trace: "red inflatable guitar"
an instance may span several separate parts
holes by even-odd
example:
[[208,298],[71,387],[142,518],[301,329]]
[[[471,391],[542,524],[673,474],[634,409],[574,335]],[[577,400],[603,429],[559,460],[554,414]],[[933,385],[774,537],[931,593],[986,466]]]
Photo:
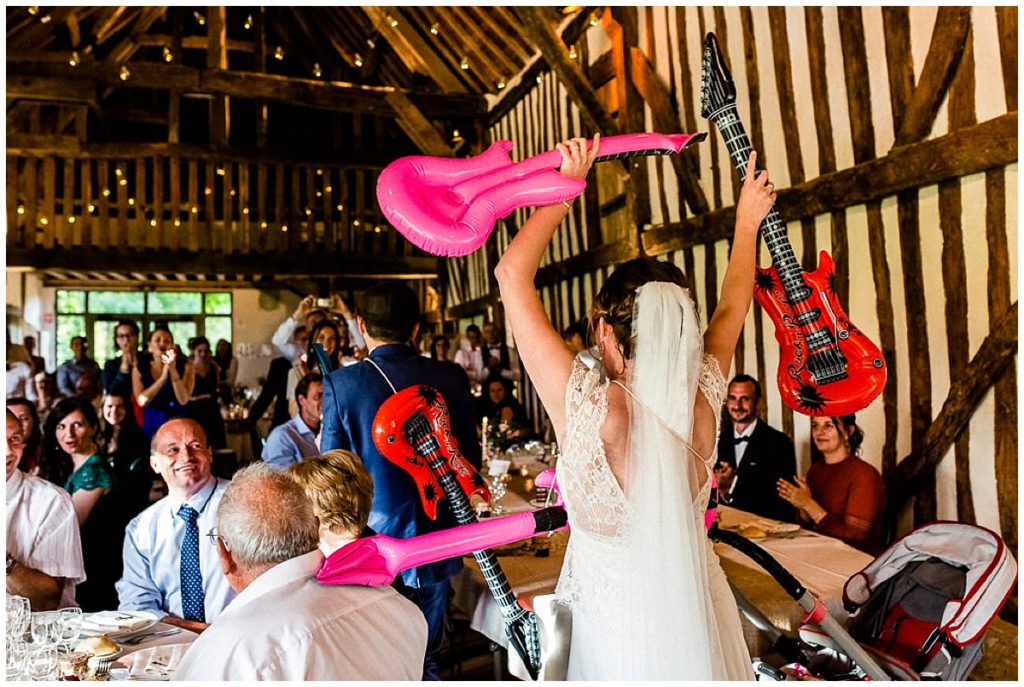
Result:
[[[447,498],[453,514],[460,526],[478,522],[475,514],[467,495],[476,492],[489,498],[490,494],[479,474],[461,456],[455,439],[451,432],[447,407],[439,391],[426,385],[415,385],[394,394],[380,406],[373,424],[374,444],[385,458],[410,473],[418,483],[425,511],[436,517],[437,502],[441,495]],[[503,616],[510,646],[516,650],[533,679],[539,675],[541,654],[536,614],[521,607],[493,551],[488,548],[473,554]]]
[[[553,204],[572,199],[584,191],[586,181],[564,176],[557,171],[562,157],[556,149],[515,163],[510,156],[512,141],[498,140],[480,155],[463,159],[422,156],[403,157],[388,165],[379,176],[377,186],[378,202],[387,220],[413,244],[430,253],[442,256],[463,256],[475,250],[485,243],[499,218],[504,218],[517,208]],[[705,139],[705,134],[664,135],[655,133],[637,133],[603,138],[596,162],[640,155],[660,155],[678,153],[691,143]]]
[[[777,341],[782,346],[777,380],[783,401],[794,410],[807,415],[840,416],[862,410],[881,393],[886,379],[886,367],[881,352],[849,319],[837,299],[833,284],[835,264],[826,252],[821,252],[817,271],[807,274],[796,259],[779,213],[773,207],[759,228],[773,260],[772,268],[756,270],[755,297],[775,324]],[[709,32],[705,40],[701,92],[702,115],[717,125],[742,181],[752,147],[737,113],[735,88],[714,34]]]

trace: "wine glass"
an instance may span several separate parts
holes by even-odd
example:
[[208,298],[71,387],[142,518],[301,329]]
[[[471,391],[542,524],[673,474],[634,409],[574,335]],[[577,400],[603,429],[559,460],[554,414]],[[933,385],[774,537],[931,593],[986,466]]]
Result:
[[83,621],[82,609],[77,607],[69,607],[58,610],[61,628],[60,642],[65,651],[69,651],[77,640],[81,632]]
[[33,649],[29,655],[29,672],[34,680],[45,680],[52,676],[57,664],[57,651],[56,647],[51,645]]

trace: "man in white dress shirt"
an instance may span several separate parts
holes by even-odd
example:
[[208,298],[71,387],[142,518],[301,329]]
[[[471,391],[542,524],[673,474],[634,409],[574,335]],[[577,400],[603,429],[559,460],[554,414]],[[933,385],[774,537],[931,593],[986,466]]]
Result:
[[[216,510],[229,483],[211,475],[212,452],[202,428],[193,420],[177,418],[168,421],[158,429],[152,440],[151,463],[153,470],[162,476],[168,487],[168,495],[145,510],[128,524],[124,544],[124,574],[116,585],[119,598],[119,611],[153,611],[165,621],[201,633],[236,595],[221,573],[216,547],[206,535],[216,525]],[[189,513],[194,519],[194,526],[189,519]]]
[[189,648],[176,673],[177,680],[229,681],[368,680],[417,680],[421,677],[428,630],[420,609],[390,587],[322,586],[314,577],[325,559],[318,549],[318,520],[301,487],[286,474],[265,464],[256,463],[237,472],[218,509],[216,540],[224,574],[239,595]]
[[8,409],[6,415],[6,514],[6,593],[27,597],[34,612],[75,605],[75,586],[86,579],[81,548],[79,528],[72,501],[65,491],[47,481],[21,472],[17,467],[24,449],[24,438],[18,418]]

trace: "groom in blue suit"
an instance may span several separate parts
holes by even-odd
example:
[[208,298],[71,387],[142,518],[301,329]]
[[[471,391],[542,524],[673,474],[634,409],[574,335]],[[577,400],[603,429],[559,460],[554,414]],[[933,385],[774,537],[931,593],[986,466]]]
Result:
[[[374,493],[368,526],[377,532],[402,539],[458,525],[444,498],[439,505],[436,522],[424,515],[415,481],[405,471],[388,461],[375,447],[372,436],[373,420],[382,403],[394,393],[417,384],[426,384],[439,390],[448,407],[452,429],[461,451],[468,461],[479,469],[481,456],[474,423],[473,402],[468,378],[463,368],[452,362],[434,360],[420,355],[410,342],[418,332],[420,312],[418,299],[410,287],[398,282],[384,282],[368,290],[356,321],[370,351],[368,358],[356,364],[336,370],[324,379],[321,451],[347,449],[359,455],[373,479]],[[401,576],[405,595],[420,607],[428,622],[428,642],[424,665],[423,680],[439,680],[437,658],[443,636],[450,578],[462,568],[461,558],[454,558],[404,571]]]

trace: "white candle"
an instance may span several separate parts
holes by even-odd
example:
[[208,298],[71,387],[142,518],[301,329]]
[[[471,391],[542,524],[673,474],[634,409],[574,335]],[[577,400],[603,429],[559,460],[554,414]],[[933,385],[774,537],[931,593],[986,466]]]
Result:
[[488,441],[487,437],[488,427],[488,418],[485,416],[482,421],[482,460],[486,460],[488,453],[487,449],[488,447]]

